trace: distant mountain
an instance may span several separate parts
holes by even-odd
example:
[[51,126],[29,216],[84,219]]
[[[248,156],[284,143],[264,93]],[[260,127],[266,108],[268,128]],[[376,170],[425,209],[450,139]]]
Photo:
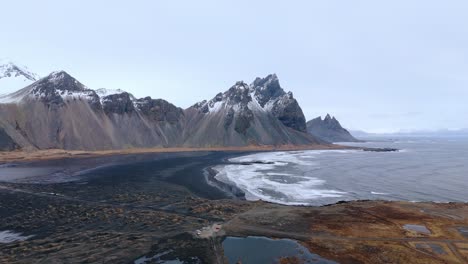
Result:
[[18,90],[38,80],[40,76],[30,71],[26,66],[20,66],[8,60],[2,59],[0,62],[0,95],[10,93]]
[[353,135],[354,137],[358,138],[370,136],[371,134],[362,130],[349,130],[349,133]]
[[[177,146],[194,147],[264,145],[277,145],[294,144],[299,145],[324,143],[306,133],[305,119],[301,109],[291,93],[287,93],[280,87],[277,75],[270,75],[265,78],[257,78],[250,86],[240,81],[224,93],[220,93],[210,100],[198,103],[188,109],[184,110],[162,99],[154,99],[147,97],[138,99],[123,90],[101,89],[94,90],[87,87],[64,71],[58,71],[38,80],[15,92],[0,97],[0,150],[25,149],[47,149],[56,148],[60,149],[83,150],[117,149],[143,147],[173,147]],[[21,76],[28,78],[26,74]]]
[[353,135],[360,137],[468,137],[468,129],[458,129],[454,130],[444,129],[439,130],[422,130],[406,131],[402,131],[390,133],[370,133],[362,131],[352,131]]
[[335,117],[331,117],[328,113],[322,121],[322,117],[318,117],[307,122],[307,131],[312,135],[318,138],[328,142],[358,142],[358,140],[351,135],[349,131],[342,127],[338,120],[337,121]]

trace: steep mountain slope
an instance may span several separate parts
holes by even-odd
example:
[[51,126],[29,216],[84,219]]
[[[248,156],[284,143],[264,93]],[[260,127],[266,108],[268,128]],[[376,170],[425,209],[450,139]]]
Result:
[[88,88],[66,73],[62,71],[56,72],[10,95],[0,97],[0,126],[13,141],[22,148],[29,149],[45,149],[52,148],[93,150],[102,149],[113,149],[137,147],[175,146],[182,143],[182,131],[184,120],[183,110],[174,106],[163,100],[155,100],[148,97],[137,100],[126,92],[105,95],[101,98],[94,90]]
[[327,114],[325,118],[322,121],[322,117],[318,117],[307,122],[307,131],[312,135],[325,141],[330,142],[356,142],[360,141],[355,138],[345,129],[341,125],[335,118]]
[[0,95],[8,94],[18,90],[38,80],[39,76],[31,71],[27,68],[23,66],[19,66],[16,64],[8,60],[0,60]]
[[287,93],[280,87],[277,75],[270,75],[265,78],[257,78],[250,86],[243,82],[238,82],[227,91],[216,95],[213,99],[196,104],[185,111],[187,119],[186,136],[185,145],[194,146],[239,146],[252,145],[315,144],[321,142],[313,137],[306,134],[305,119],[301,109],[291,93]]
[[[191,147],[267,145],[294,145],[317,144],[323,142],[306,133],[306,124],[302,110],[291,92],[287,93],[282,89],[276,75],[270,75],[265,78],[257,78],[250,86],[243,82],[238,82],[226,92],[220,93],[210,100],[201,102],[185,110],[179,108],[164,100],[147,97],[138,99],[123,90],[102,89],[94,90],[87,87],[64,71],[58,71],[34,82],[22,89],[7,95],[0,95],[0,150],[27,149],[47,149],[54,148],[76,150],[94,150],[145,147],[171,147],[182,146]],[[32,81],[37,77],[15,67],[8,70],[10,76],[14,74]]]

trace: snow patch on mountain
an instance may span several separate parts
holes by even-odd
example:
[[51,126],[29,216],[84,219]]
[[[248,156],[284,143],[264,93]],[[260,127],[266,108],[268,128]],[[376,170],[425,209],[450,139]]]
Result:
[[100,88],[96,90],[95,90],[97,94],[101,97],[105,97],[111,95],[124,93],[126,91],[119,89],[114,89]]
[[262,107],[257,99],[253,90],[252,90],[250,94],[250,95],[252,99],[248,104],[249,109],[251,109],[253,111],[267,112],[270,110],[266,107]]
[[[54,84],[58,84],[61,81],[66,77],[66,73],[63,71],[53,71],[48,77],[48,81]],[[75,83],[77,83],[77,80],[74,80]]]
[[125,93],[127,93],[129,97],[133,104],[134,108],[138,109],[139,104],[138,106],[137,98],[135,97],[131,94],[121,89],[116,89],[100,88],[96,90],[95,91],[98,96],[99,96],[101,104],[104,106],[105,104],[114,101],[112,100],[122,101],[124,97],[119,97],[114,95],[121,95]]
[[[95,98],[94,95],[95,94],[94,91],[90,90],[86,91],[67,91],[61,90],[63,91],[58,91],[58,94],[65,100],[72,100],[70,99],[77,100],[92,100]],[[44,97],[44,94],[33,94],[37,97]]]
[[[282,89],[276,94],[270,98],[264,97],[265,90],[269,89],[270,85],[275,82],[278,82],[278,78],[275,74],[271,74],[264,79],[259,78],[251,84],[248,85],[242,81],[239,81],[226,92],[217,94],[214,98],[208,101],[204,100],[195,104],[193,107],[198,109],[205,113],[216,113],[225,108],[231,108],[234,110],[238,110],[242,104],[247,105],[248,108],[253,111],[270,112],[278,105],[285,105],[289,103],[289,98],[292,97],[292,93],[285,93]],[[259,80],[262,80],[261,85],[258,84]],[[265,100],[264,104],[260,103]]]

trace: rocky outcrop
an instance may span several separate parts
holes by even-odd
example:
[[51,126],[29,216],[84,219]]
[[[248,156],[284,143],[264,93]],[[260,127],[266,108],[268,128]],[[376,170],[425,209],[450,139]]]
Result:
[[318,117],[307,122],[307,132],[316,137],[328,142],[356,142],[360,141],[355,138],[344,128],[341,125],[335,117],[331,117],[328,113],[322,121],[322,117]]
[[136,111],[136,109],[134,105],[134,101],[132,97],[129,93],[125,92],[124,92],[117,94],[113,94],[102,97],[101,96],[101,101],[104,112],[108,114],[112,114],[113,113],[122,115],[123,114],[127,114],[132,113]]
[[146,116],[150,120],[158,122],[162,122],[175,123],[179,122],[183,118],[184,114],[182,109],[162,99],[153,99],[150,97],[146,97],[141,99],[136,100],[136,105],[141,114]]

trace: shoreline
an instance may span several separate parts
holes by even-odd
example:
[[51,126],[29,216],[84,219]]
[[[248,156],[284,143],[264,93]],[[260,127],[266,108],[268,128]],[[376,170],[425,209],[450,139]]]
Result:
[[55,149],[28,151],[0,151],[0,165],[2,164],[16,162],[28,162],[46,160],[51,160],[67,158],[88,158],[134,154],[170,153],[201,152],[259,152],[282,151],[314,150],[355,149],[370,149],[331,144],[324,144],[322,145],[303,145],[257,146],[229,147],[203,147],[197,148],[183,147],[179,147],[163,148],[165,147],[147,148],[117,149],[117,150],[94,150],[89,151],[85,150],[75,150]]
[[205,177],[205,181],[210,185],[224,192],[233,199],[244,200],[242,201],[247,201],[245,194],[246,193],[236,186],[232,184],[226,183],[216,179],[216,177],[219,172],[214,169],[214,166],[211,166],[204,169],[203,168],[203,173]]

